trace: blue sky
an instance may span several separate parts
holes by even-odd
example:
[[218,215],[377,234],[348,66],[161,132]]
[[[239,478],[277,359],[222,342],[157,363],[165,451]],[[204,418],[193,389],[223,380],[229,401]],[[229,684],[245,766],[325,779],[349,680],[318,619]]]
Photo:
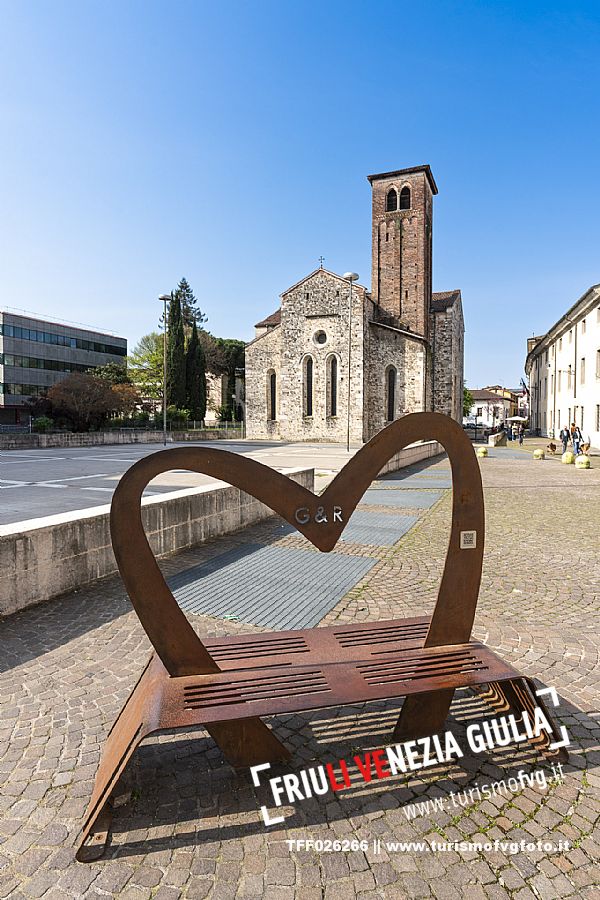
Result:
[[249,340],[255,322],[276,309],[280,292],[317,266],[320,254],[333,271],[355,270],[370,285],[370,173],[429,162],[439,187],[434,216],[434,290],[462,288],[466,323],[466,377],[469,384],[519,383],[528,334],[544,332],[600,275],[600,153],[599,78],[600,6],[597,2],[336,2],[81,2],[0,1],[0,171],[1,305],[98,326],[125,335],[132,343],[156,326],[159,294],[187,276],[215,334]]

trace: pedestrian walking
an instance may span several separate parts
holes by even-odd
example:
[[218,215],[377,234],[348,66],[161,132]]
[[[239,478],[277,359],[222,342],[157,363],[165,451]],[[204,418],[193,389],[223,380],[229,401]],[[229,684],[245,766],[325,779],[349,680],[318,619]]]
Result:
[[581,452],[580,447],[583,441],[582,433],[579,427],[574,423],[573,424],[574,426],[572,430],[572,437],[574,452],[576,456]]
[[524,427],[522,423],[519,426],[518,431],[518,435],[519,445],[521,446],[523,445],[524,433]]
[[562,449],[563,455],[567,451],[567,447],[569,442],[571,438],[571,434],[568,426],[563,426],[559,436],[562,443]]

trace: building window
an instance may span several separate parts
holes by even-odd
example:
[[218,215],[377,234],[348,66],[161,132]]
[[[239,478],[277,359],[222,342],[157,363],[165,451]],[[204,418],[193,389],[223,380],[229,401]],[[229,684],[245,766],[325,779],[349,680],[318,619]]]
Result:
[[570,365],[568,370],[567,377],[567,389],[570,391],[572,387],[572,374],[571,367]]
[[316,344],[320,345],[324,345],[327,340],[327,336],[324,330],[320,330],[315,333],[313,338]]
[[586,319],[584,318],[581,323],[581,333],[584,334],[586,333]]
[[7,324],[0,324],[0,335],[13,338],[75,349],[83,349],[98,353],[104,353],[121,356],[127,356],[126,347],[106,344],[55,333],[50,333]]
[[595,429],[597,432],[600,431],[600,405],[596,405],[596,418]]
[[396,399],[396,386],[397,370],[391,365],[386,371],[386,413],[387,421],[390,422],[395,419]]
[[277,388],[276,381],[276,373],[272,370],[267,373],[268,397],[268,418],[271,422],[276,420],[276,392]]
[[580,363],[580,384],[584,385],[585,381],[585,358],[581,358]]
[[313,379],[314,365],[312,357],[309,356],[304,359],[303,395],[303,415],[306,417],[313,417]]
[[409,187],[406,186],[402,188],[400,195],[400,210],[407,210],[411,208],[411,195]]
[[572,343],[573,333],[572,328],[569,332],[569,343]]
[[336,356],[332,355],[327,359],[327,416],[332,417],[337,416],[338,386],[338,361]]
[[396,211],[398,207],[398,200],[397,193],[395,188],[391,188],[388,192],[386,196],[386,212]]
[[559,340],[559,351],[562,350],[562,342],[563,344],[562,336]]
[[584,424],[584,407],[582,406],[580,410],[580,428],[583,432]]
[[596,353],[596,377],[600,379],[600,348]]
[[562,372],[560,369],[558,372],[558,391],[560,394],[562,387]]

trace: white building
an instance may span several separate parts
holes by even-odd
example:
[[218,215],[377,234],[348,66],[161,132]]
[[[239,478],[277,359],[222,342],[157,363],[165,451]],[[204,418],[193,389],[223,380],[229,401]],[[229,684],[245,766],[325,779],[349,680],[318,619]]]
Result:
[[465,419],[465,423],[481,425],[487,428],[493,428],[506,421],[513,412],[510,395],[500,394],[486,388],[486,389],[472,389],[473,405],[469,414]]
[[562,426],[575,422],[585,435],[589,433],[593,447],[600,447],[600,284],[592,286],[543,336],[529,339],[525,368],[530,382],[530,410],[532,431],[545,436],[557,437]]

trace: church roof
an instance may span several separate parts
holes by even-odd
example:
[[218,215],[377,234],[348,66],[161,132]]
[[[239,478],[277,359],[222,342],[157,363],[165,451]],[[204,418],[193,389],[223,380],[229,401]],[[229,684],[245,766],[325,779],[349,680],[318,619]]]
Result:
[[[314,276],[319,273],[328,275],[346,284],[349,282],[340,275],[329,270],[322,266],[314,270],[284,291],[280,296],[283,297]],[[367,288],[357,282],[353,282],[354,289],[358,288],[359,289],[367,292]]]
[[256,323],[255,327],[273,327],[279,325],[281,321],[281,309],[278,309],[273,313],[260,322]]
[[420,172],[424,172],[429,182],[432,192],[434,195],[439,192],[429,165],[420,165],[393,171],[377,174],[370,175],[366,176],[370,183],[376,180],[394,178],[404,175],[412,174]]
[[455,290],[442,292],[434,292],[432,295],[432,309],[435,311],[444,311],[453,305],[456,301],[461,299],[461,292],[459,288]]

